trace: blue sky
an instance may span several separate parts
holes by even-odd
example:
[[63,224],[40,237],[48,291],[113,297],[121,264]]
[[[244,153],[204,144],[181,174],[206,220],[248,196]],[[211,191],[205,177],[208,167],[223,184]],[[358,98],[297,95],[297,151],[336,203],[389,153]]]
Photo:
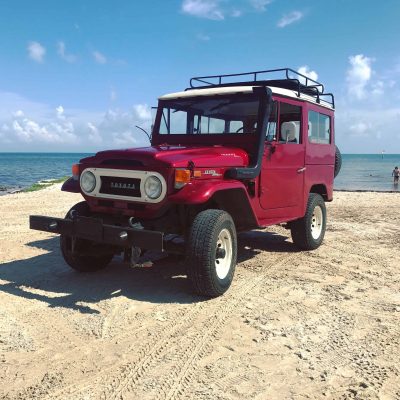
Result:
[[84,1],[72,0],[60,2],[42,0],[38,2],[14,0],[10,2],[0,1],[0,151],[94,151],[106,148],[145,145],[147,139],[134,125],[149,127],[151,119],[150,106],[156,105],[158,95],[187,88],[189,77],[199,75],[238,72],[289,66],[317,77],[336,98],[336,140],[343,152],[352,153],[400,152],[400,24],[400,1],[386,0],[380,4],[371,0],[222,0]]

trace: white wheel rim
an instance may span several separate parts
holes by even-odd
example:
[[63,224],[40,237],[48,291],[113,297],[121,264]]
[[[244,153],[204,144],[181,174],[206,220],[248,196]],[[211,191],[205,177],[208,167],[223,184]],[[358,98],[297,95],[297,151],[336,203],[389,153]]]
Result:
[[320,236],[322,231],[323,223],[323,212],[321,207],[317,205],[314,209],[313,214],[311,220],[311,234],[313,238],[313,239],[317,240]]
[[[231,234],[228,229],[223,229],[219,234],[217,241],[216,253],[215,264],[216,273],[219,279],[224,279],[228,274],[230,270],[232,261],[232,239]],[[225,251],[224,257],[217,258],[217,253],[219,249]]]

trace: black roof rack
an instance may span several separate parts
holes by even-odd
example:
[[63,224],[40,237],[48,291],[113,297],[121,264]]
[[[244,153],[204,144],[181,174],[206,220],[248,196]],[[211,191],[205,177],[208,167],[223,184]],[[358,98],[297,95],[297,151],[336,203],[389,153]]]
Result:
[[[314,97],[319,104],[322,97],[327,97],[331,99],[322,99],[327,103],[331,104],[334,109],[335,106],[333,93],[324,93],[324,85],[290,68],[282,68],[276,69],[250,72],[233,74],[215,75],[190,78],[190,87],[186,90],[195,89],[200,89],[214,87],[225,87],[241,85],[242,86],[250,86],[254,85],[261,86],[269,86],[293,90],[297,92],[297,96],[300,97],[301,93]],[[283,72],[283,77],[276,79],[265,79],[275,75],[282,75]]]

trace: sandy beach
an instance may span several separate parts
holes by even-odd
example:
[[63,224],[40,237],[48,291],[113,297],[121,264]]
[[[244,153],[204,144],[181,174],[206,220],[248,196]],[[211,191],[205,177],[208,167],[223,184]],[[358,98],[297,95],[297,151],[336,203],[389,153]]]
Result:
[[239,240],[239,260],[233,285],[225,296],[207,301],[189,293],[182,261],[175,257],[160,259],[150,268],[131,268],[117,259],[105,270],[87,275],[74,273],[61,258],[56,235],[28,230],[28,214],[63,216],[71,206],[81,200],[79,195],[59,192],[60,184],[39,191],[0,196],[0,399],[238,399],[400,399],[400,195],[395,193],[367,193],[335,192],[335,202],[328,204],[328,227],[324,243],[317,251],[300,253],[293,245],[288,231],[281,227],[241,234]]

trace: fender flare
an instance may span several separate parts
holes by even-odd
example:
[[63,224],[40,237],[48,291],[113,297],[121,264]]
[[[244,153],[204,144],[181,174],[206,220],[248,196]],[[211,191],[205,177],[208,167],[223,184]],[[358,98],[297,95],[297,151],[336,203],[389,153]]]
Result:
[[69,192],[74,193],[80,193],[80,189],[79,180],[72,179],[74,178],[72,177],[68,178],[63,184],[61,188],[61,191]]
[[232,217],[238,230],[245,230],[255,228],[259,226],[258,220],[252,206],[252,202],[249,196],[245,186],[242,182],[236,180],[212,181],[203,181],[191,182],[183,188],[177,193],[169,196],[169,201],[176,204],[195,205],[201,205],[210,202],[215,202],[219,208],[228,212]]

